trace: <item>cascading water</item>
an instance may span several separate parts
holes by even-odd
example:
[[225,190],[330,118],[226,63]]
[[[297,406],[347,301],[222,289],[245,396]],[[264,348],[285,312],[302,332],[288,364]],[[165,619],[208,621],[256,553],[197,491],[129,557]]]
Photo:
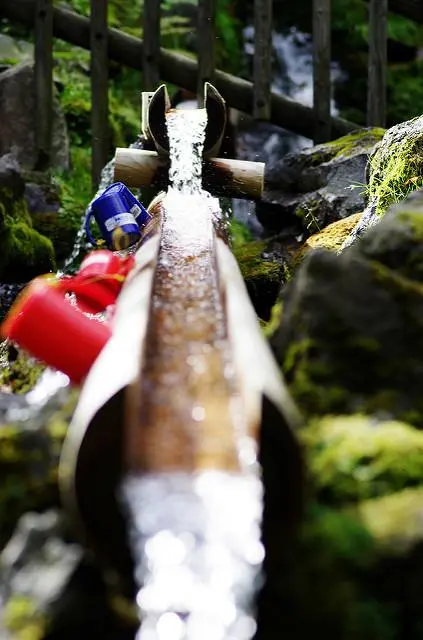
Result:
[[[255,444],[245,432],[242,409],[230,360],[230,351],[214,261],[214,217],[218,208],[210,195],[201,190],[202,151],[206,124],[205,109],[168,114],[168,129],[171,153],[170,188],[163,202],[162,231],[150,320],[153,329],[147,333],[141,404],[146,422],[141,428],[147,439],[141,449],[147,457],[144,473],[132,472],[123,481],[120,494],[128,515],[130,541],[135,563],[135,577],[138,587],[137,602],[141,624],[136,640],[250,640],[256,629],[252,608],[264,553],[260,538],[262,510],[262,487],[259,475]],[[160,333],[160,340],[155,340],[154,327],[160,316],[165,324]],[[181,459],[183,449],[194,451],[194,460]],[[157,471],[157,457],[165,461],[163,471]],[[156,438],[147,440],[152,429]],[[149,463],[156,471],[148,471]]]
[[[308,106],[313,105],[313,46],[311,36],[301,32],[293,27],[288,32],[282,33],[273,32],[272,37],[273,66],[272,73],[272,91],[277,94],[286,96]],[[241,124],[237,136],[237,154],[240,159],[265,162],[269,167],[289,153],[295,153],[314,144],[310,140],[266,122],[259,123],[249,120]],[[262,229],[254,214],[255,206],[253,202],[242,200],[235,200],[233,206],[234,216],[249,226],[255,235],[259,236]],[[254,54],[254,26],[248,26],[243,30],[244,50],[248,63],[252,66]],[[332,83],[341,77],[341,71],[338,65],[333,62],[331,70]],[[331,113],[336,116],[338,111],[334,100],[331,101]]]

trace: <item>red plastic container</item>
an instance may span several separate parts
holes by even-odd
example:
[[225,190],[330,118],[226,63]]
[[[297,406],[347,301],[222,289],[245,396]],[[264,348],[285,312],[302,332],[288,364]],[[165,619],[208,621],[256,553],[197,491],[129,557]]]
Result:
[[74,293],[76,297],[78,306],[81,311],[94,314],[101,312],[110,305],[115,303],[127,275],[134,264],[134,256],[129,256],[122,258],[110,251],[104,250],[100,250],[90,253],[82,262],[78,274],[72,277],[62,278],[57,285],[62,293]]
[[103,323],[90,319],[69,304],[53,280],[46,278],[40,278],[35,280],[27,287],[14,304],[1,328],[1,334],[15,342],[38,359],[68,375],[73,384],[80,385],[111,335],[111,329]]
[[133,256],[122,258],[110,251],[102,250],[91,252],[82,262],[78,274],[71,277],[64,277],[56,284],[62,293],[75,293],[78,308],[86,313],[100,313],[110,305],[115,303],[126,277],[134,264]]

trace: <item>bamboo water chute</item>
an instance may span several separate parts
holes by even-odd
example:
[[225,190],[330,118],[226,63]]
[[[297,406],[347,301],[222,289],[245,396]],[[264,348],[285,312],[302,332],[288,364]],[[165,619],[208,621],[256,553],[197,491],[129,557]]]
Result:
[[[265,163],[212,157],[220,150],[226,123],[226,106],[221,94],[207,81],[204,86],[204,94],[202,102],[206,111],[208,120],[203,157],[203,188],[216,196],[256,200],[261,197],[264,187]],[[117,148],[115,155],[115,165],[114,174],[115,180],[123,182],[129,187],[136,188],[152,186],[163,190],[168,183],[169,147],[165,117],[171,108],[166,86],[162,85],[153,93],[143,93],[142,106],[142,129],[145,136],[153,142],[158,151],[153,151],[123,148]]]
[[[270,465],[270,474],[277,472],[279,480],[266,487],[268,467],[263,477],[270,502],[269,513],[275,513],[285,528],[296,519],[301,501],[301,460],[295,432],[302,419],[289,396],[258,321],[237,263],[228,245],[213,223],[206,227],[199,246],[194,224],[187,240],[166,232],[169,208],[175,204],[167,195],[158,195],[148,209],[154,216],[145,240],[136,254],[136,263],[118,298],[112,336],[88,375],[63,449],[61,465],[61,487],[68,512],[79,525],[82,537],[104,565],[126,579],[127,589],[131,592],[132,563],[125,530],[125,520],[116,496],[116,490],[123,473],[133,470],[148,473],[197,472],[206,469],[221,469],[231,473],[241,473],[240,442],[262,443],[261,455],[273,456],[277,449],[284,458],[284,464]],[[199,197],[195,210],[197,220],[215,220],[216,199]],[[166,158],[149,154],[154,166]],[[185,203],[185,215],[194,208],[189,199]],[[125,153],[117,156],[117,168]]]

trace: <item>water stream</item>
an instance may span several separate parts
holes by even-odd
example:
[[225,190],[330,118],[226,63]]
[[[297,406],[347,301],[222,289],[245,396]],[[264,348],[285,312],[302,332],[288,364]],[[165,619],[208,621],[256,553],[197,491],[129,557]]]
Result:
[[225,318],[221,303],[214,259],[214,217],[219,209],[211,196],[201,190],[201,163],[206,117],[204,109],[168,116],[168,128],[171,150],[170,188],[163,202],[162,232],[142,380],[141,401],[143,422],[131,442],[132,459],[144,472],[133,471],[123,482],[121,495],[129,516],[131,545],[136,565],[135,576],[139,589],[136,601],[142,623],[136,640],[249,640],[255,633],[253,601],[258,585],[264,553],[260,538],[262,507],[262,489],[255,450],[247,436],[230,360],[230,348],[227,340]]

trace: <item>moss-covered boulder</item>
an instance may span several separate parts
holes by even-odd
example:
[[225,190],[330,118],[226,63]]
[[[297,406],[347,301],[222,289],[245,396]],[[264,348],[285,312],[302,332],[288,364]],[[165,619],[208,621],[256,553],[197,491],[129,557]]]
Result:
[[76,405],[77,393],[70,394],[62,409],[58,409],[43,423],[34,428],[35,421],[2,423],[0,429],[0,544],[6,542],[20,516],[27,511],[55,506],[59,504],[57,477],[59,456],[68,425]]
[[353,243],[369,228],[378,222],[385,213],[390,205],[400,202],[415,190],[423,186],[423,115],[399,124],[387,130],[381,141],[377,144],[369,159],[368,172],[368,185],[367,189],[368,205],[356,227],[344,244],[345,248]]
[[362,415],[352,416],[328,416],[312,421],[302,433],[302,440],[306,450],[309,468],[317,495],[326,504],[338,505],[381,496],[410,487],[423,484],[423,433],[416,428],[401,422],[377,419]]
[[357,224],[362,214],[357,213],[338,221],[332,223],[320,231],[307,238],[305,242],[296,253],[294,257],[294,264],[297,266],[309,251],[314,249],[321,248],[329,249],[338,252],[344,244],[345,240],[350,234]]
[[423,115],[411,120],[398,124],[387,131],[370,158],[370,168],[368,190],[370,200],[377,197],[377,215],[384,214],[391,204],[400,202],[412,191],[423,186]]
[[51,241],[34,229],[31,220],[24,197],[25,184],[20,172],[20,167],[12,155],[0,158],[0,282],[25,282],[40,274],[48,272],[55,268],[55,259],[53,247]]
[[421,586],[423,582],[423,489],[419,487],[364,501],[350,508],[330,508],[318,502],[310,502],[301,531],[292,544],[267,559],[268,578],[261,597],[259,622],[260,638],[272,640],[283,637],[292,640],[300,640],[315,636],[325,637],[329,640],[420,640],[423,627],[423,614],[421,604]]
[[268,170],[265,179],[266,188],[261,202],[256,209],[259,220],[267,228],[277,232],[291,222],[295,215],[301,222],[303,231],[311,234],[319,231],[332,222],[349,216],[363,210],[365,206],[364,196],[366,184],[366,166],[375,146],[382,138],[384,129],[363,129],[352,133],[337,140],[305,149],[298,153],[287,155]]
[[283,316],[281,325],[271,341],[295,399],[306,415],[334,413],[376,412],[391,416],[423,428],[423,330],[423,192],[417,192],[411,201],[406,201],[365,234],[357,243],[339,255],[325,250],[317,250],[308,255],[283,293]]

